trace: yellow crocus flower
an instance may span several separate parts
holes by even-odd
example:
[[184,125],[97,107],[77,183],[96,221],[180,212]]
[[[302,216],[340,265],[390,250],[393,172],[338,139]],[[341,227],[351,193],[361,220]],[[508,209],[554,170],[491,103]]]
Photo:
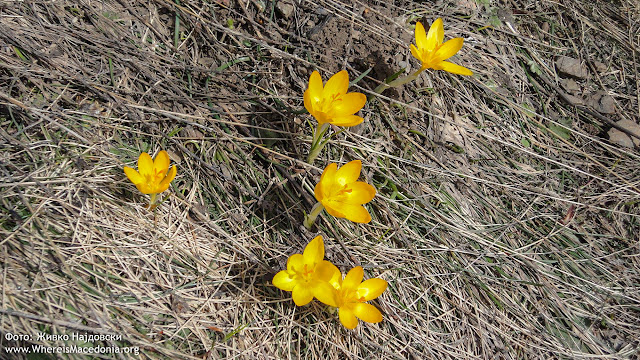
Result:
[[364,273],[362,267],[358,266],[349,271],[343,281],[340,277],[333,282],[334,288],[332,296],[321,302],[339,309],[339,318],[342,325],[349,329],[354,329],[358,323],[358,319],[371,323],[377,323],[383,320],[381,312],[374,306],[365,302],[376,298],[382,294],[386,289],[388,284],[385,280],[377,278],[370,279],[362,282]]
[[335,283],[341,276],[340,272],[337,267],[328,261],[324,260],[324,245],[322,236],[316,236],[305,248],[303,254],[295,254],[290,257],[287,262],[287,269],[279,272],[275,275],[272,281],[273,285],[282,290],[287,291],[291,291],[293,300],[296,305],[301,306],[308,304],[315,297],[324,303],[333,301],[333,294],[335,290],[331,283]]
[[369,213],[362,205],[369,202],[374,198],[376,191],[374,187],[366,183],[357,180],[360,175],[362,164],[360,160],[354,160],[344,165],[338,169],[337,164],[332,163],[327,166],[314,190],[315,197],[318,201],[305,221],[305,225],[309,227],[313,224],[318,214],[325,208],[330,215],[339,218],[344,218],[357,223],[367,223],[371,221],[371,217]]
[[422,63],[421,71],[430,68],[436,70],[443,70],[454,74],[465,75],[473,75],[472,71],[462,66],[454,64],[445,60],[456,54],[460,50],[463,45],[463,38],[455,38],[443,43],[444,33],[442,18],[438,18],[431,26],[428,33],[420,22],[416,22],[415,35],[416,45],[410,44],[412,55]]
[[363,118],[359,116],[355,115],[366,103],[366,97],[364,94],[355,92],[347,93],[349,82],[349,77],[346,70],[342,70],[331,77],[324,86],[320,75],[316,70],[311,74],[308,87],[303,95],[304,103],[305,107],[309,112],[319,123],[313,133],[313,139],[307,161],[312,164],[320,152],[327,142],[323,137],[327,131],[330,124],[337,126],[349,127],[357,125],[363,122]]
[[154,161],[149,154],[143,152],[139,157],[138,162],[138,171],[132,168],[125,166],[124,171],[129,180],[136,186],[138,190],[144,194],[151,194],[151,200],[150,205],[154,205],[157,194],[161,193],[168,189],[169,185],[176,175],[177,169],[175,165],[169,170],[170,160],[168,153],[162,149],[157,155]]
[[358,125],[363,121],[363,118],[354,114],[364,107],[367,98],[364,94],[355,92],[347,93],[349,82],[349,77],[346,70],[342,70],[331,77],[324,86],[320,75],[316,70],[311,74],[308,87],[304,93],[303,97],[305,107],[313,117],[317,120],[320,125],[326,124],[330,124],[347,127]]

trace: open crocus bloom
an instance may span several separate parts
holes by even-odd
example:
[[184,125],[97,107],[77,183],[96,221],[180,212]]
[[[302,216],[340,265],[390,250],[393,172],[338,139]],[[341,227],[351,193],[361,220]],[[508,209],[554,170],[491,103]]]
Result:
[[355,92],[347,93],[349,82],[348,74],[346,70],[342,70],[331,77],[324,86],[320,74],[315,70],[311,75],[309,81],[309,85],[303,95],[305,107],[313,117],[317,120],[320,125],[327,123],[339,126],[349,127],[357,125],[364,121],[362,117],[355,115],[366,104],[366,97],[364,94]]
[[305,248],[303,254],[295,254],[290,257],[287,262],[287,269],[279,272],[275,275],[272,281],[273,285],[282,290],[288,291],[292,291],[292,297],[296,305],[301,306],[308,304],[315,296],[319,300],[325,303],[330,302],[333,297],[334,288],[331,283],[336,282],[341,276],[340,272],[337,267],[328,261],[324,260],[324,245],[322,236],[316,236]]
[[348,329],[354,329],[358,323],[358,319],[371,323],[377,323],[383,320],[381,312],[374,306],[365,302],[376,298],[382,294],[386,289],[388,285],[385,280],[377,278],[370,279],[362,282],[364,273],[362,267],[358,266],[348,272],[344,279],[338,279],[334,284],[335,287],[334,298],[326,302],[324,301],[327,305],[334,306],[339,309],[339,318],[341,323]]
[[445,60],[456,54],[460,50],[463,45],[463,38],[455,38],[443,43],[444,33],[442,18],[438,18],[431,26],[428,33],[420,22],[416,22],[415,35],[416,45],[410,44],[412,55],[422,63],[421,71],[430,68],[437,70],[443,70],[452,73],[462,75],[473,75],[472,71],[462,66],[454,64]]
[[371,221],[371,217],[369,213],[362,205],[370,201],[374,198],[376,191],[374,187],[364,182],[357,181],[361,171],[361,160],[355,160],[343,165],[339,170],[336,163],[329,164],[325,169],[314,191],[316,198],[322,205],[330,215],[340,218],[346,218],[351,221],[358,223],[367,223]]
[[143,153],[139,156],[138,163],[138,171],[129,167],[124,166],[124,172],[132,183],[135,184],[139,191],[145,194],[158,194],[163,192],[168,189],[169,185],[176,175],[177,170],[175,165],[169,170],[170,159],[168,153],[162,149],[157,155],[154,161],[149,154]]

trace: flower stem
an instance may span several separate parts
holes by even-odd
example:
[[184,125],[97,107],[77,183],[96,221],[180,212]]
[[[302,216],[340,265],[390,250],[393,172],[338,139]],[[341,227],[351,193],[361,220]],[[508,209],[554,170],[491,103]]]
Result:
[[421,68],[419,70],[407,76],[400,78],[398,78],[388,83],[386,81],[379,85],[374,91],[375,94],[380,94],[388,88],[397,87],[405,84],[416,79],[425,69]]
[[157,206],[156,201],[157,203],[157,193],[152,193],[151,196],[149,206],[148,205],[149,210],[154,210]]
[[310,165],[316,159],[323,148],[326,144],[326,141],[322,141],[324,135],[329,127],[329,122],[321,125],[319,123],[314,131],[312,143],[309,155],[308,156],[307,161]]
[[314,205],[314,206],[309,214],[305,216],[304,225],[307,229],[310,229],[313,225],[314,224],[317,217],[324,208],[323,204],[319,202]]

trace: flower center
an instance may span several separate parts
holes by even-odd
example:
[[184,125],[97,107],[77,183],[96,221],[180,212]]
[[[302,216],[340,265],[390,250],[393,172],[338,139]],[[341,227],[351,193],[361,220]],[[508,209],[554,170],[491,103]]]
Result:
[[363,296],[359,297],[356,290],[349,288],[340,288],[337,293],[338,307],[342,306],[346,304],[353,303],[357,303],[366,302]]
[[342,97],[340,93],[335,93],[328,97],[324,97],[319,101],[318,102],[318,107],[321,112],[326,113],[330,111],[333,106],[334,102],[342,101]]
[[336,190],[333,191],[330,197],[333,200],[338,201],[342,200],[352,193],[352,189],[348,187],[348,184],[346,184]]

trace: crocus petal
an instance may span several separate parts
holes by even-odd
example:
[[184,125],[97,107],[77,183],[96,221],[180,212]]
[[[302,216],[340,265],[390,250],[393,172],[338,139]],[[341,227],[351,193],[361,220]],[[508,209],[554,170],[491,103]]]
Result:
[[302,254],[292,254],[287,261],[287,270],[291,272],[302,272],[304,267],[304,259]]
[[351,310],[347,308],[341,307],[339,310],[339,317],[340,321],[345,328],[349,329],[353,329],[357,326],[358,322],[357,318]]
[[343,204],[341,208],[342,212],[344,213],[344,217],[349,220],[356,223],[369,223],[372,219],[370,213],[361,205],[355,205]]
[[292,291],[297,283],[294,279],[287,271],[284,270],[277,273],[274,277],[272,281],[273,285],[282,290],[287,291]]
[[472,71],[462,66],[445,61],[443,61],[439,63],[439,70],[443,70],[454,74],[470,76],[474,74]]
[[449,40],[442,45],[438,50],[435,57],[433,59],[434,62],[439,62],[447,59],[454,55],[462,48],[463,44],[463,38],[455,38],[450,40]]
[[330,262],[326,260],[322,260],[319,264],[317,264],[314,272],[315,274],[315,279],[322,282],[329,282],[338,276],[341,276],[339,269],[335,265]]
[[303,306],[307,304],[313,300],[313,289],[309,287],[303,286],[299,284],[293,288],[292,292],[292,296],[294,303],[298,306]]
[[140,154],[138,161],[138,171],[142,176],[149,175],[153,175],[153,168],[154,164],[153,160],[149,154],[143,152],[143,153]]
[[329,79],[325,85],[323,90],[322,97],[326,98],[330,98],[333,94],[346,94],[349,85],[349,81],[348,74],[346,70],[342,70],[334,75]]
[[355,289],[361,284],[364,274],[362,266],[356,266],[349,271],[342,282],[342,288],[349,289]]
[[160,193],[168,189],[169,186],[171,182],[175,177],[177,172],[177,169],[175,165],[174,165],[169,172],[165,178],[160,182],[159,187],[157,192]]
[[364,182],[357,181],[348,185],[352,192],[348,194],[344,202],[348,204],[355,204],[359,205],[367,203],[374,198],[376,193],[376,189],[371,185]]
[[337,307],[336,293],[336,289],[332,285],[327,282],[318,282],[314,288],[313,291],[314,296],[321,302],[325,304],[330,306]]
[[422,62],[423,61],[421,57],[420,51],[412,44],[410,44],[411,52],[414,57],[418,60]]
[[303,254],[304,264],[310,265],[314,265],[320,263],[324,257],[324,245],[322,236],[319,235],[312,240],[305,248]]
[[427,45],[427,37],[425,29],[421,22],[417,22],[415,28],[415,38],[417,47],[422,49],[423,47],[424,49]]
[[[443,43],[444,33],[443,22],[441,18],[437,18],[432,24],[426,37],[426,44],[424,48],[431,50],[435,49],[439,45]],[[420,46],[417,47],[421,48]]]
[[349,116],[344,116],[333,118],[330,123],[336,126],[347,127],[355,126],[358,125],[363,122],[364,119],[362,117],[355,115],[347,115]]
[[324,170],[320,180],[316,185],[314,189],[314,195],[318,201],[322,202],[329,193],[335,182],[334,178],[337,171],[337,164],[331,163]]
[[137,189],[142,193],[145,194],[151,194],[156,193],[155,188],[156,187],[153,187],[149,186],[149,184],[145,182],[141,182],[143,183],[136,184]]
[[372,323],[376,323],[381,322],[383,318],[381,312],[374,306],[370,304],[364,303],[356,303],[353,307],[353,314],[358,318],[366,322]]
[[361,283],[358,287],[358,296],[363,298],[367,301],[374,299],[381,295],[385,291],[388,286],[387,281],[377,278],[372,278],[374,279],[369,279]]
[[128,167],[124,166],[124,171],[129,180],[134,184],[138,184],[143,183],[144,179],[135,169]]
[[309,96],[312,101],[316,102],[320,100],[322,96],[323,90],[322,78],[318,71],[313,71],[310,77],[309,81],[309,85],[306,92]]
[[309,88],[304,93],[303,95],[304,105],[307,111],[313,116],[314,110],[314,103],[316,102],[312,101]]
[[167,171],[169,167],[170,161],[169,155],[166,151],[162,150],[156,156],[154,160],[154,172],[158,174],[166,174]]
[[337,203],[328,201],[323,201],[322,203],[326,211],[331,215],[337,218],[344,218],[346,217],[345,213],[341,211],[343,207],[341,203]]
[[340,101],[336,101],[332,107],[330,113],[329,113],[331,117],[341,117],[351,115],[356,113],[363,108],[366,102],[366,96],[363,94],[354,92],[346,94],[341,97]]
[[349,162],[338,169],[335,175],[336,182],[341,186],[351,183],[356,182],[360,175],[362,164],[360,160],[354,160]]

